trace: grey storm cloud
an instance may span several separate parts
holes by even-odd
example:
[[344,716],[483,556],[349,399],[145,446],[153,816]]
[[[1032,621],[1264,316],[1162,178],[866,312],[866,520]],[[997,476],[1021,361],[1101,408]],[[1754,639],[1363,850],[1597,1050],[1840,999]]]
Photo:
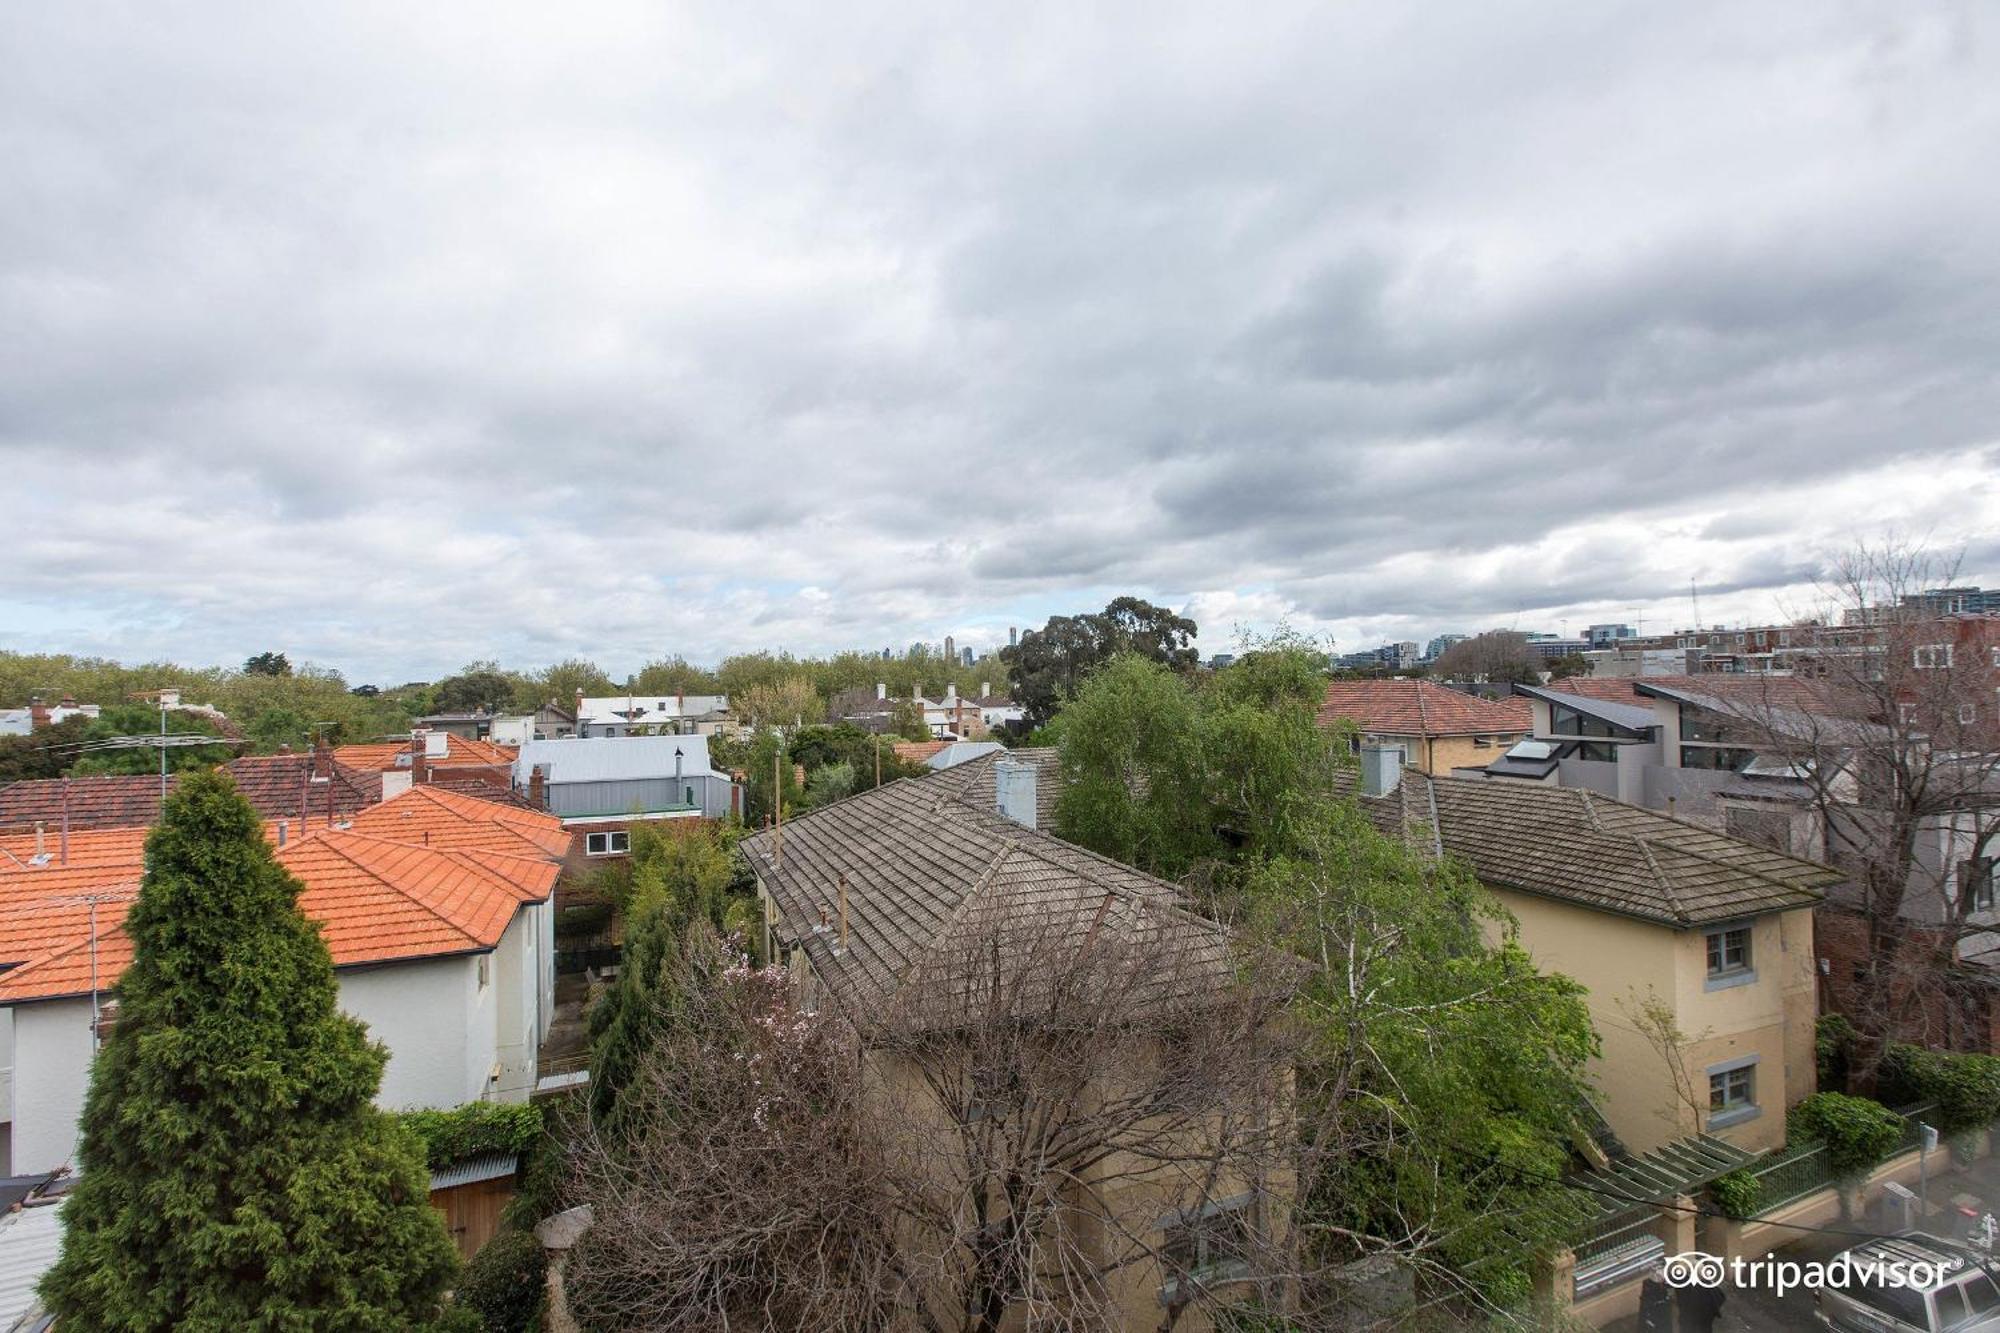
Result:
[[17,485],[0,606],[0,645],[227,661],[270,646],[378,678],[432,675],[476,656],[531,661],[580,651],[626,670],[653,654],[1004,639],[1005,628],[1131,590],[1220,620],[1291,621],[1357,643],[1370,635],[1677,614],[1697,582],[1717,615],[1775,615],[1843,545],[1896,530],[1966,554],[1970,574],[1999,579],[2000,178],[1985,167],[2000,133],[1997,19],[1976,3],[1833,9],[1797,4],[1157,7],[1034,6],[974,13],[885,6],[224,6],[196,12],[18,5],[0,17],[0,463]]

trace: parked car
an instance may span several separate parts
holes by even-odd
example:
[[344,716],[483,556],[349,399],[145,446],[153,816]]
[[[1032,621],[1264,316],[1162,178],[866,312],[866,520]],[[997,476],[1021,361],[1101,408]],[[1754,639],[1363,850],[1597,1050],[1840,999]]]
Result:
[[1933,1265],[1942,1273],[1941,1279],[1926,1286],[1893,1284],[1872,1273],[1869,1281],[1854,1280],[1844,1287],[1824,1286],[1814,1292],[1815,1316],[1821,1327],[1853,1333],[2000,1333],[2000,1286],[1979,1256],[1963,1244],[1920,1233],[1869,1240],[1842,1254],[1851,1266],[1897,1263]]

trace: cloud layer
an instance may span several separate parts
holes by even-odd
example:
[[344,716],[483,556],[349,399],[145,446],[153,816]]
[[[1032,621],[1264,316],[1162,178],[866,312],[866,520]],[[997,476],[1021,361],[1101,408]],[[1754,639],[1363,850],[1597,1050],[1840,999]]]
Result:
[[528,662],[585,652],[622,671],[655,654],[1004,640],[1004,629],[1136,590],[1195,613],[1209,649],[1281,616],[1355,646],[1449,629],[1687,619],[1691,581],[1707,618],[1774,615],[1841,546],[1894,529],[1967,551],[1968,573],[2000,579],[2000,172],[2000,35],[1978,5],[1835,6],[1343,5],[993,9],[341,6],[174,10],[18,5],[0,20],[0,463],[14,483],[0,645],[229,661],[270,646],[375,679],[434,675],[476,655]]

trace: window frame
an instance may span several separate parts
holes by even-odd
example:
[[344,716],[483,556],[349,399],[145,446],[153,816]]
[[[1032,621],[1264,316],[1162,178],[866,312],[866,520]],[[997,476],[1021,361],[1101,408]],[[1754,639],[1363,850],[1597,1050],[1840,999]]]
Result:
[[[628,830],[600,830],[586,833],[586,857],[599,857],[629,854],[630,835]],[[601,847],[595,845],[601,838],[604,842]]]
[[[1951,669],[1953,665],[1953,645],[1949,643],[1915,645],[1912,650],[1912,663],[1914,669]],[[1937,660],[1941,654],[1942,660]]]
[[[1257,1235],[1256,1196],[1248,1192],[1218,1200],[1210,1200],[1197,1208],[1169,1214],[1159,1219],[1155,1229],[1160,1233],[1159,1256],[1165,1278],[1158,1292],[1161,1306],[1173,1305],[1181,1295],[1181,1283],[1186,1282],[1197,1288],[1244,1280],[1252,1273],[1248,1254],[1218,1255],[1208,1252],[1216,1241],[1214,1224],[1217,1218],[1232,1218],[1236,1224],[1231,1229],[1246,1251]],[[1170,1258],[1177,1232],[1187,1232],[1195,1244],[1193,1262],[1183,1263]]]
[[[1753,1120],[1761,1115],[1762,1109],[1758,1101],[1758,1084],[1757,1069],[1761,1057],[1750,1055],[1708,1066],[1706,1070],[1710,1097],[1705,1123],[1709,1130],[1727,1127]],[[1738,1086],[1737,1075],[1744,1092],[1743,1101],[1729,1101],[1730,1088]],[[1718,1106],[1716,1098],[1719,1091],[1724,1100]]]
[[[1715,991],[1753,983],[1757,978],[1754,923],[1749,921],[1725,922],[1704,932],[1705,991]],[[1729,961],[1731,937],[1741,935],[1739,962],[1732,965]]]

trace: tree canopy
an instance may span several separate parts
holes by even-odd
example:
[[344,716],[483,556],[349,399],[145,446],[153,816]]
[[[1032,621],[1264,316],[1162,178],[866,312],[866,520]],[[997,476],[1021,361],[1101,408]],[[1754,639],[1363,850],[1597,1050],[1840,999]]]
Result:
[[1118,655],[1133,654],[1181,671],[1194,667],[1198,658],[1193,642],[1198,630],[1195,621],[1132,596],[1115,598],[1100,613],[1051,617],[1042,629],[1025,631],[1017,645],[1001,650],[999,656],[1008,668],[1013,699],[1023,708],[1029,729],[1046,722],[1079,687],[1093,669]]
[[287,656],[281,652],[266,651],[255,655],[245,661],[243,668],[244,674],[279,677],[291,675],[292,667]]
[[[1324,678],[1319,653],[1283,638],[1206,677],[1190,677],[1138,656],[1117,657],[1090,675],[1062,716],[1059,739],[1065,783],[1056,814],[1062,836],[1185,884],[1261,942],[1308,962],[1294,1004],[1308,1044],[1297,1070],[1304,1191],[1298,1218],[1316,1273],[1379,1250],[1393,1254],[1424,1278],[1477,1300],[1509,1305],[1524,1297],[1531,1254],[1564,1238],[1577,1216],[1574,1196],[1557,1184],[1589,1095],[1584,1068],[1597,1043],[1581,987],[1564,977],[1540,975],[1514,938],[1512,920],[1467,870],[1382,835],[1352,803],[1334,798],[1334,776],[1348,760],[1344,734],[1316,725]],[[1339,1283],[1307,1283],[1309,1301],[1339,1303]]]
[[1529,647],[1527,635],[1512,631],[1489,631],[1451,645],[1439,657],[1432,670],[1433,675],[1443,678],[1503,683],[1536,684],[1540,681],[1539,662]]
[[199,1328],[396,1330],[437,1326],[457,1261],[438,1214],[428,1205],[428,1174],[415,1138],[372,1104],[387,1056],[357,1021],[339,1013],[331,958],[319,931],[297,908],[298,883],[274,860],[257,815],[222,774],[199,774],[182,781],[147,842],[147,872],[126,921],[135,956],[119,983],[119,1019],[94,1064],[81,1124],[78,1182],[65,1206],[62,1254],[43,1282],[43,1296],[65,1330]]

